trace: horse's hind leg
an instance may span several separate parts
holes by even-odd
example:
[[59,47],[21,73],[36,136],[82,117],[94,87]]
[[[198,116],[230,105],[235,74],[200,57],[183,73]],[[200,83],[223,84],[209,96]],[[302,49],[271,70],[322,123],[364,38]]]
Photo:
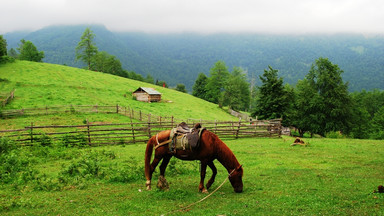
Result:
[[160,174],[158,182],[157,187],[161,189],[169,189],[169,185],[165,178],[165,171],[168,164],[171,158],[171,156],[167,156],[165,157],[164,157],[162,162],[160,166]]
[[204,193],[208,193],[208,190],[204,188],[204,181],[206,173],[207,163],[206,161],[201,161],[200,179],[199,190],[200,192]]
[[151,183],[152,175],[154,171],[161,159],[162,158],[158,157],[155,156],[151,164],[150,169],[151,169],[149,173],[149,177],[148,175],[146,183],[147,190],[151,190]]
[[212,161],[208,163],[208,165],[211,169],[213,173],[212,174],[211,178],[209,180],[206,185],[206,188],[209,189],[214,182],[215,181],[215,177],[217,173],[217,170],[213,162],[214,161]]

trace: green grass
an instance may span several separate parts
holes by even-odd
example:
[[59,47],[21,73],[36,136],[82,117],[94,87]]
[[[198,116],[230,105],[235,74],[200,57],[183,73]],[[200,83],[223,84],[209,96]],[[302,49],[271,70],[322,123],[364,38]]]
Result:
[[[254,138],[225,141],[233,151],[244,168],[244,192],[236,195],[228,182],[217,192],[203,202],[191,207],[184,212],[177,212],[173,215],[384,215],[384,194],[373,193],[377,186],[384,184],[384,154],[382,150],[384,145],[381,141],[343,139],[304,139],[310,143],[310,147],[296,146],[292,147],[293,138],[285,137],[280,139]],[[167,170],[166,176],[170,186],[170,191],[160,191],[154,188],[159,174],[158,168],[154,175],[152,191],[145,191],[145,179],[143,175],[145,145],[129,145],[127,146],[110,146],[90,148],[72,148],[68,149],[54,148],[23,148],[20,154],[29,157],[30,167],[40,172],[37,176],[45,176],[45,180],[40,180],[40,190],[35,179],[25,183],[20,180],[0,185],[0,214],[7,215],[160,215],[186,206],[203,198],[205,194],[198,193],[199,167],[198,162],[189,162],[173,159]],[[55,185],[58,176],[72,164],[93,155],[99,163],[100,173],[96,175],[87,174],[83,177],[70,177],[68,182],[52,189],[44,189],[45,186]],[[219,173],[211,191],[219,185],[227,176],[223,167],[215,160]],[[208,177],[211,172],[208,168]]]
[[[129,107],[136,110],[160,116],[173,116],[176,118],[188,118],[214,120],[236,120],[236,118],[230,115],[217,105],[171,89],[164,88],[150,84],[123,78],[117,76],[58,65],[43,63],[39,63],[24,61],[17,61],[14,63],[9,63],[4,65],[0,65],[0,93],[5,94],[15,88],[15,99],[4,109],[14,109],[74,104],[75,105],[117,105]],[[131,93],[139,87],[152,87],[162,93],[162,102],[156,103],[146,103],[134,100]]]

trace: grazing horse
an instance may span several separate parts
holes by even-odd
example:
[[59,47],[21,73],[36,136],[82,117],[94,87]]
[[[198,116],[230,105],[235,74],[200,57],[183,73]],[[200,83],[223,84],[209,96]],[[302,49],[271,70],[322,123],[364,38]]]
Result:
[[[195,150],[178,150],[175,152],[170,152],[169,146],[164,144],[170,137],[171,130],[167,130],[158,133],[157,135],[151,137],[147,144],[145,155],[145,168],[146,184],[147,190],[151,190],[151,181],[154,170],[161,160],[159,182],[163,182],[163,184],[168,185],[164,177],[166,168],[172,156],[176,157],[183,160],[200,160],[201,162],[199,192],[208,193],[208,190],[214,182],[217,170],[213,162],[216,159],[226,168],[229,174],[229,179],[235,192],[239,193],[243,191],[243,184],[242,179],[243,173],[243,169],[233,153],[221,139],[215,134],[208,130],[204,130],[201,134],[200,143],[199,147]],[[206,190],[204,187],[204,180],[205,178],[207,165],[211,168],[213,173],[206,185]],[[155,154],[152,163],[150,163],[152,153],[155,146]]]

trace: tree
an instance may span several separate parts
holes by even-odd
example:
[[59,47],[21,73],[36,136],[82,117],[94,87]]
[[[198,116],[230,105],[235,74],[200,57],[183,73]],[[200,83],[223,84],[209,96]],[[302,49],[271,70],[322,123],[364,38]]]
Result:
[[177,84],[176,88],[174,89],[176,90],[184,93],[188,93],[187,92],[186,88],[184,84]]
[[299,135],[302,137],[306,131],[318,131],[318,125],[320,125],[320,120],[324,118],[321,113],[317,113],[317,104],[321,103],[321,99],[316,90],[310,83],[307,79],[299,80],[296,86],[297,91],[296,92],[294,102],[293,115],[291,121],[291,125],[299,129]]
[[81,35],[81,39],[76,48],[76,60],[80,60],[86,63],[88,67],[89,71],[91,69],[91,65],[93,57],[97,54],[98,50],[93,40],[94,40],[95,35],[91,29],[90,28],[86,28],[82,36]]
[[104,51],[95,54],[92,58],[90,70],[98,71],[115,75],[123,77],[128,77],[128,73],[123,70],[122,65],[119,59],[118,60],[115,56],[111,55]]
[[208,79],[206,75],[204,73],[200,73],[193,86],[192,91],[193,89],[192,94],[193,96],[206,100],[206,87]]
[[377,138],[381,136],[380,128],[378,127],[377,120],[373,120],[379,116],[379,111],[384,105],[384,92],[377,89],[370,91],[363,90],[360,92],[355,92],[351,94],[353,106],[352,105],[353,114],[351,119],[352,121],[352,127],[349,135],[354,138],[364,139],[373,138]]
[[223,61],[219,61],[215,63],[215,64],[210,70],[210,76],[208,79],[206,87],[206,99],[211,102],[218,104],[221,108],[223,101],[223,95],[229,74],[228,70],[224,62]]
[[249,108],[250,98],[250,87],[249,89],[250,84],[248,83],[246,75],[243,70],[239,67],[234,67],[233,71],[231,72],[226,85],[225,87],[224,98],[224,105],[228,105],[230,108],[238,111],[241,110],[245,110]]
[[8,55],[7,54],[7,43],[5,39],[4,40],[3,35],[0,35],[0,57]]
[[328,132],[335,131],[340,131],[348,133],[350,129],[350,120],[352,113],[351,106],[352,108],[351,99],[348,92],[348,84],[343,82],[341,75],[343,72],[336,64],[332,64],[327,58],[320,58],[315,61],[306,77],[302,82],[298,84],[298,89],[299,93],[298,97],[298,101],[302,95],[306,95],[305,98],[308,101],[301,101],[302,104],[298,103],[297,112],[302,113],[301,118],[308,118],[307,123],[308,124],[305,128],[313,133],[317,133],[323,136]]
[[15,49],[13,48],[11,48],[8,52],[8,56],[12,57],[13,58],[18,58],[18,55]]
[[154,84],[154,78],[149,74],[148,73],[145,79],[144,78],[144,82],[145,82],[149,83]]
[[271,66],[268,66],[268,70],[265,69],[263,75],[259,76],[262,82],[262,86],[259,87],[259,97],[256,102],[256,106],[252,113],[252,116],[257,116],[261,119],[267,119],[282,118],[284,115],[289,103],[287,93],[284,88],[283,83],[283,79],[278,77],[278,70],[274,70]]
[[373,128],[372,138],[377,139],[384,139],[384,107],[383,105],[375,114],[372,120],[372,124]]
[[8,61],[7,50],[7,43],[5,39],[4,39],[2,35],[0,35],[0,64],[5,63]]
[[20,60],[24,60],[38,62],[42,62],[42,60],[44,57],[44,52],[42,51],[38,51],[35,45],[30,41],[26,41],[23,39],[22,38],[21,43],[18,49],[20,53],[18,57]]

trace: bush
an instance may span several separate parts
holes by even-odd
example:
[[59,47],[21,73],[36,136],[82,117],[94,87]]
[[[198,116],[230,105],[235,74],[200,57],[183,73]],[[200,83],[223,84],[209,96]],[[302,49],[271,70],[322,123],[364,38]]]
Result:
[[65,135],[61,140],[62,145],[65,147],[83,147],[88,145],[87,139],[85,135],[80,133],[79,134],[73,135]]
[[105,159],[112,159],[112,160],[116,158],[116,154],[113,152],[104,150],[100,152],[94,151],[88,152],[77,160],[75,160],[61,171],[59,175],[62,177],[72,177],[91,178],[95,177],[101,179],[105,177],[106,169],[102,165]]
[[111,176],[110,177],[110,181],[113,182],[117,182],[126,183],[138,180],[141,180],[144,176],[144,165],[139,165],[139,164],[132,156],[131,158],[124,162],[124,164],[122,168],[121,167],[115,168],[110,169]]
[[30,165],[31,161],[27,158],[21,155],[16,151],[14,150],[6,154],[1,154],[0,157],[0,182],[4,183],[19,182],[19,181],[26,182],[33,179],[38,172],[33,168]]
[[0,64],[11,63],[15,62],[15,59],[13,57],[7,56],[1,56],[0,59]]
[[0,154],[3,155],[1,154],[6,154],[12,151],[12,150],[17,148],[16,144],[12,141],[10,140],[6,137],[0,137]]
[[341,139],[345,138],[347,137],[340,132],[341,131],[336,131],[336,132],[334,131],[330,131],[332,132],[327,132],[325,135],[326,138]]
[[42,134],[42,135],[35,138],[33,139],[42,146],[47,147],[45,146],[50,146],[52,145],[52,141],[51,137],[47,136],[46,134]]

